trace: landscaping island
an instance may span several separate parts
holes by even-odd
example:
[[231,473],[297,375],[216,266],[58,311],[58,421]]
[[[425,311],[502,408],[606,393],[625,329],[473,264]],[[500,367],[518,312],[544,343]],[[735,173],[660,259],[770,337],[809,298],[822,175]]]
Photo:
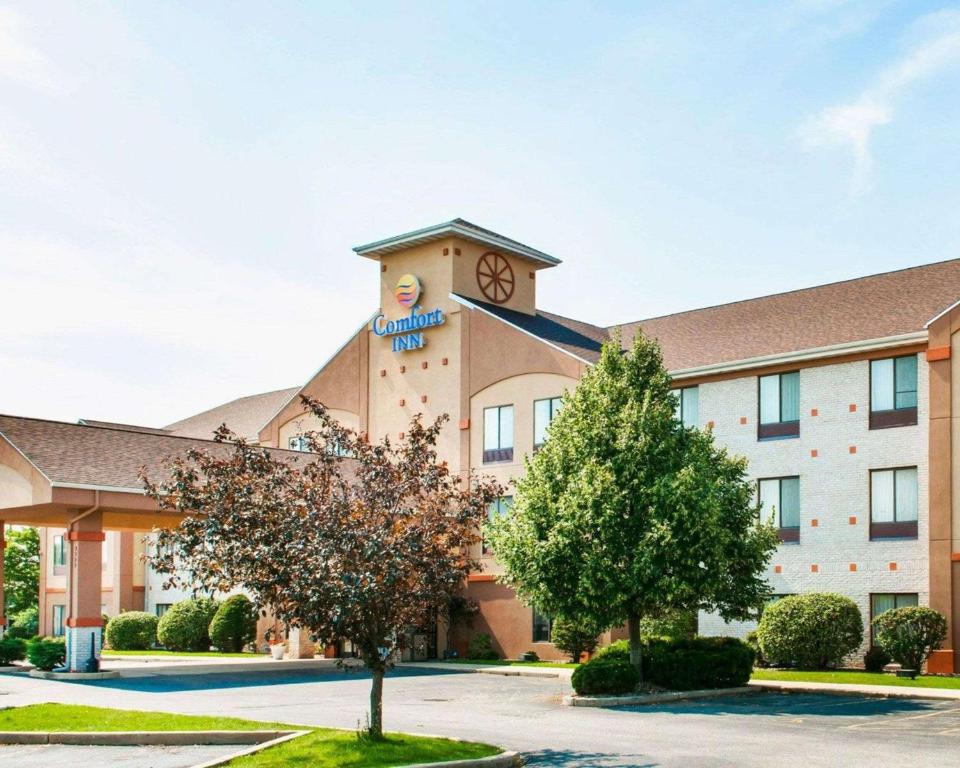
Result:
[[195,716],[156,712],[131,711],[75,705],[39,704],[0,710],[0,732],[48,732],[52,725],[60,732],[120,731],[309,730],[308,734],[294,740],[229,762],[231,768],[268,768],[295,765],[309,765],[313,768],[382,768],[401,765],[481,758],[499,754],[502,750],[490,745],[439,738],[387,733],[383,741],[374,741],[349,731],[253,721],[234,718]]

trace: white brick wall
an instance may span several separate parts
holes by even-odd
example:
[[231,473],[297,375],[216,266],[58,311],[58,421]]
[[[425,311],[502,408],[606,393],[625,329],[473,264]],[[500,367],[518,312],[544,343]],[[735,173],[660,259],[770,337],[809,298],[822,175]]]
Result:
[[[861,607],[865,629],[869,629],[869,593],[884,592],[918,593],[921,605],[928,602],[928,446],[927,365],[921,355],[918,367],[918,425],[869,431],[869,362],[863,361],[802,369],[800,375],[800,437],[793,439],[758,442],[757,378],[752,376],[700,386],[700,425],[713,421],[717,440],[748,459],[750,478],[800,475],[801,513],[800,543],[779,545],[766,574],[773,593],[836,592],[852,597]],[[918,469],[918,539],[909,541],[869,541],[869,473],[871,469],[916,465]],[[755,625],[751,623],[726,624],[716,615],[700,614],[700,633],[744,636]]]

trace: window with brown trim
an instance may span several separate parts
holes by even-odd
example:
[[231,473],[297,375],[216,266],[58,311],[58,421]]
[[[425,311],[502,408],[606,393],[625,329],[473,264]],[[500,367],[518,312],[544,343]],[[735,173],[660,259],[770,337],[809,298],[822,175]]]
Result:
[[758,480],[758,505],[762,519],[766,520],[772,517],[779,530],[780,540],[785,543],[800,543],[800,488],[798,475],[775,478],[765,478]]
[[484,408],[484,432],[483,459],[484,463],[512,461],[513,457],[514,437],[514,408],[512,404]]
[[870,361],[870,404],[869,429],[878,429],[917,425],[917,371],[918,359],[916,354]]
[[917,593],[870,593],[870,644],[873,645],[873,620],[884,613],[889,610],[906,607],[913,607],[919,604]]
[[763,440],[793,438],[799,436],[799,411],[800,371],[789,372],[758,377],[758,439]]
[[562,399],[558,397],[534,400],[534,451],[538,450],[546,440],[548,429],[560,407]]
[[918,476],[916,467],[903,467],[870,471],[870,503],[871,511],[870,536],[871,540],[898,538],[909,538],[916,539],[918,535]]
[[672,390],[672,393],[677,399],[675,410],[675,416],[678,421],[686,427],[691,428],[699,427],[699,389],[697,386],[681,388]]

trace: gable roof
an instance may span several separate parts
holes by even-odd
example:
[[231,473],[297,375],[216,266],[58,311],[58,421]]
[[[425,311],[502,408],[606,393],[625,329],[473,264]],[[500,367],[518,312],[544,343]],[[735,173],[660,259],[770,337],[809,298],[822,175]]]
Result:
[[262,426],[285,404],[300,390],[299,386],[239,398],[168,425],[165,429],[172,434],[178,436],[211,439],[215,430],[224,423],[236,434],[248,440],[256,441]]
[[[231,445],[216,442],[116,428],[95,426],[5,415],[0,415],[0,435],[12,445],[42,474],[54,485],[91,487],[139,492],[144,490],[138,475],[141,467],[145,467],[151,477],[158,478],[163,474],[166,460],[194,448],[225,454],[231,450]],[[267,449],[273,454],[292,458],[311,455],[279,449]]]
[[88,426],[109,428],[128,431],[141,432],[150,434],[165,435],[171,434],[169,430],[161,428],[155,428],[136,425],[87,419],[79,419],[77,424]]
[[524,332],[550,344],[588,363],[595,363],[599,358],[602,343],[609,337],[606,329],[584,322],[537,310],[536,315],[531,315],[462,296],[458,294],[450,294],[453,298],[464,305],[477,308],[492,315]]
[[920,339],[929,320],[960,297],[960,258],[870,276],[648,319],[611,327],[620,330],[624,347],[629,346],[638,328],[660,341],[667,370],[675,371],[766,356],[914,334]]
[[377,258],[394,252],[452,236],[456,236],[486,246],[493,247],[545,266],[554,266],[561,263],[559,259],[536,249],[460,218],[435,225],[370,243],[354,247],[354,252],[365,257]]

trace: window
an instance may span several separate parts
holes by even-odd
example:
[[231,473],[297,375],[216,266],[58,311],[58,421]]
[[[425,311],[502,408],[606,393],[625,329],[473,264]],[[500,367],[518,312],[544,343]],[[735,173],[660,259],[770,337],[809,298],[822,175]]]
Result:
[[64,626],[65,610],[66,606],[62,605],[54,605],[52,611],[53,636],[64,636]]
[[163,616],[170,608],[172,604],[168,603],[156,603],[155,606],[155,614],[158,618]]
[[552,626],[552,619],[542,614],[535,608],[533,610],[533,631],[532,642],[550,642]]
[[301,435],[288,438],[288,446],[289,450],[301,452],[309,452],[309,445],[306,436]]
[[779,478],[762,479],[758,481],[758,490],[759,506],[763,519],[768,519],[772,514],[779,528],[780,538],[782,542],[799,542],[800,532],[800,492],[799,477],[783,477]]
[[512,405],[504,405],[484,409],[484,442],[483,463],[506,461],[513,461],[514,409]]
[[798,371],[787,373],[759,377],[759,412],[758,439],[779,439],[799,436],[799,399],[800,375]]
[[870,361],[870,412],[869,425],[870,429],[877,429],[913,425],[917,424],[917,355],[906,356]]
[[540,448],[546,440],[547,430],[560,407],[561,401],[561,397],[553,397],[555,398],[543,399],[534,401],[534,450]]
[[[502,516],[508,513],[513,504],[513,496],[504,496],[499,498],[488,506],[487,515],[489,521],[493,521],[495,517]],[[482,540],[482,553],[487,554],[491,551],[486,541]]]
[[917,538],[918,500],[918,480],[916,467],[909,467],[883,470],[872,470],[870,476],[871,521],[870,534],[871,539],[895,538]]
[[887,611],[897,608],[918,606],[918,595],[915,593],[875,593],[870,595],[870,613],[871,645],[873,645],[872,634],[872,623],[874,619]]
[[699,426],[699,407],[698,386],[672,390],[677,398],[675,414],[677,419],[686,427],[695,427]]
[[65,539],[63,535],[55,535],[53,538],[53,565],[54,569],[63,568],[66,564],[66,554]]

